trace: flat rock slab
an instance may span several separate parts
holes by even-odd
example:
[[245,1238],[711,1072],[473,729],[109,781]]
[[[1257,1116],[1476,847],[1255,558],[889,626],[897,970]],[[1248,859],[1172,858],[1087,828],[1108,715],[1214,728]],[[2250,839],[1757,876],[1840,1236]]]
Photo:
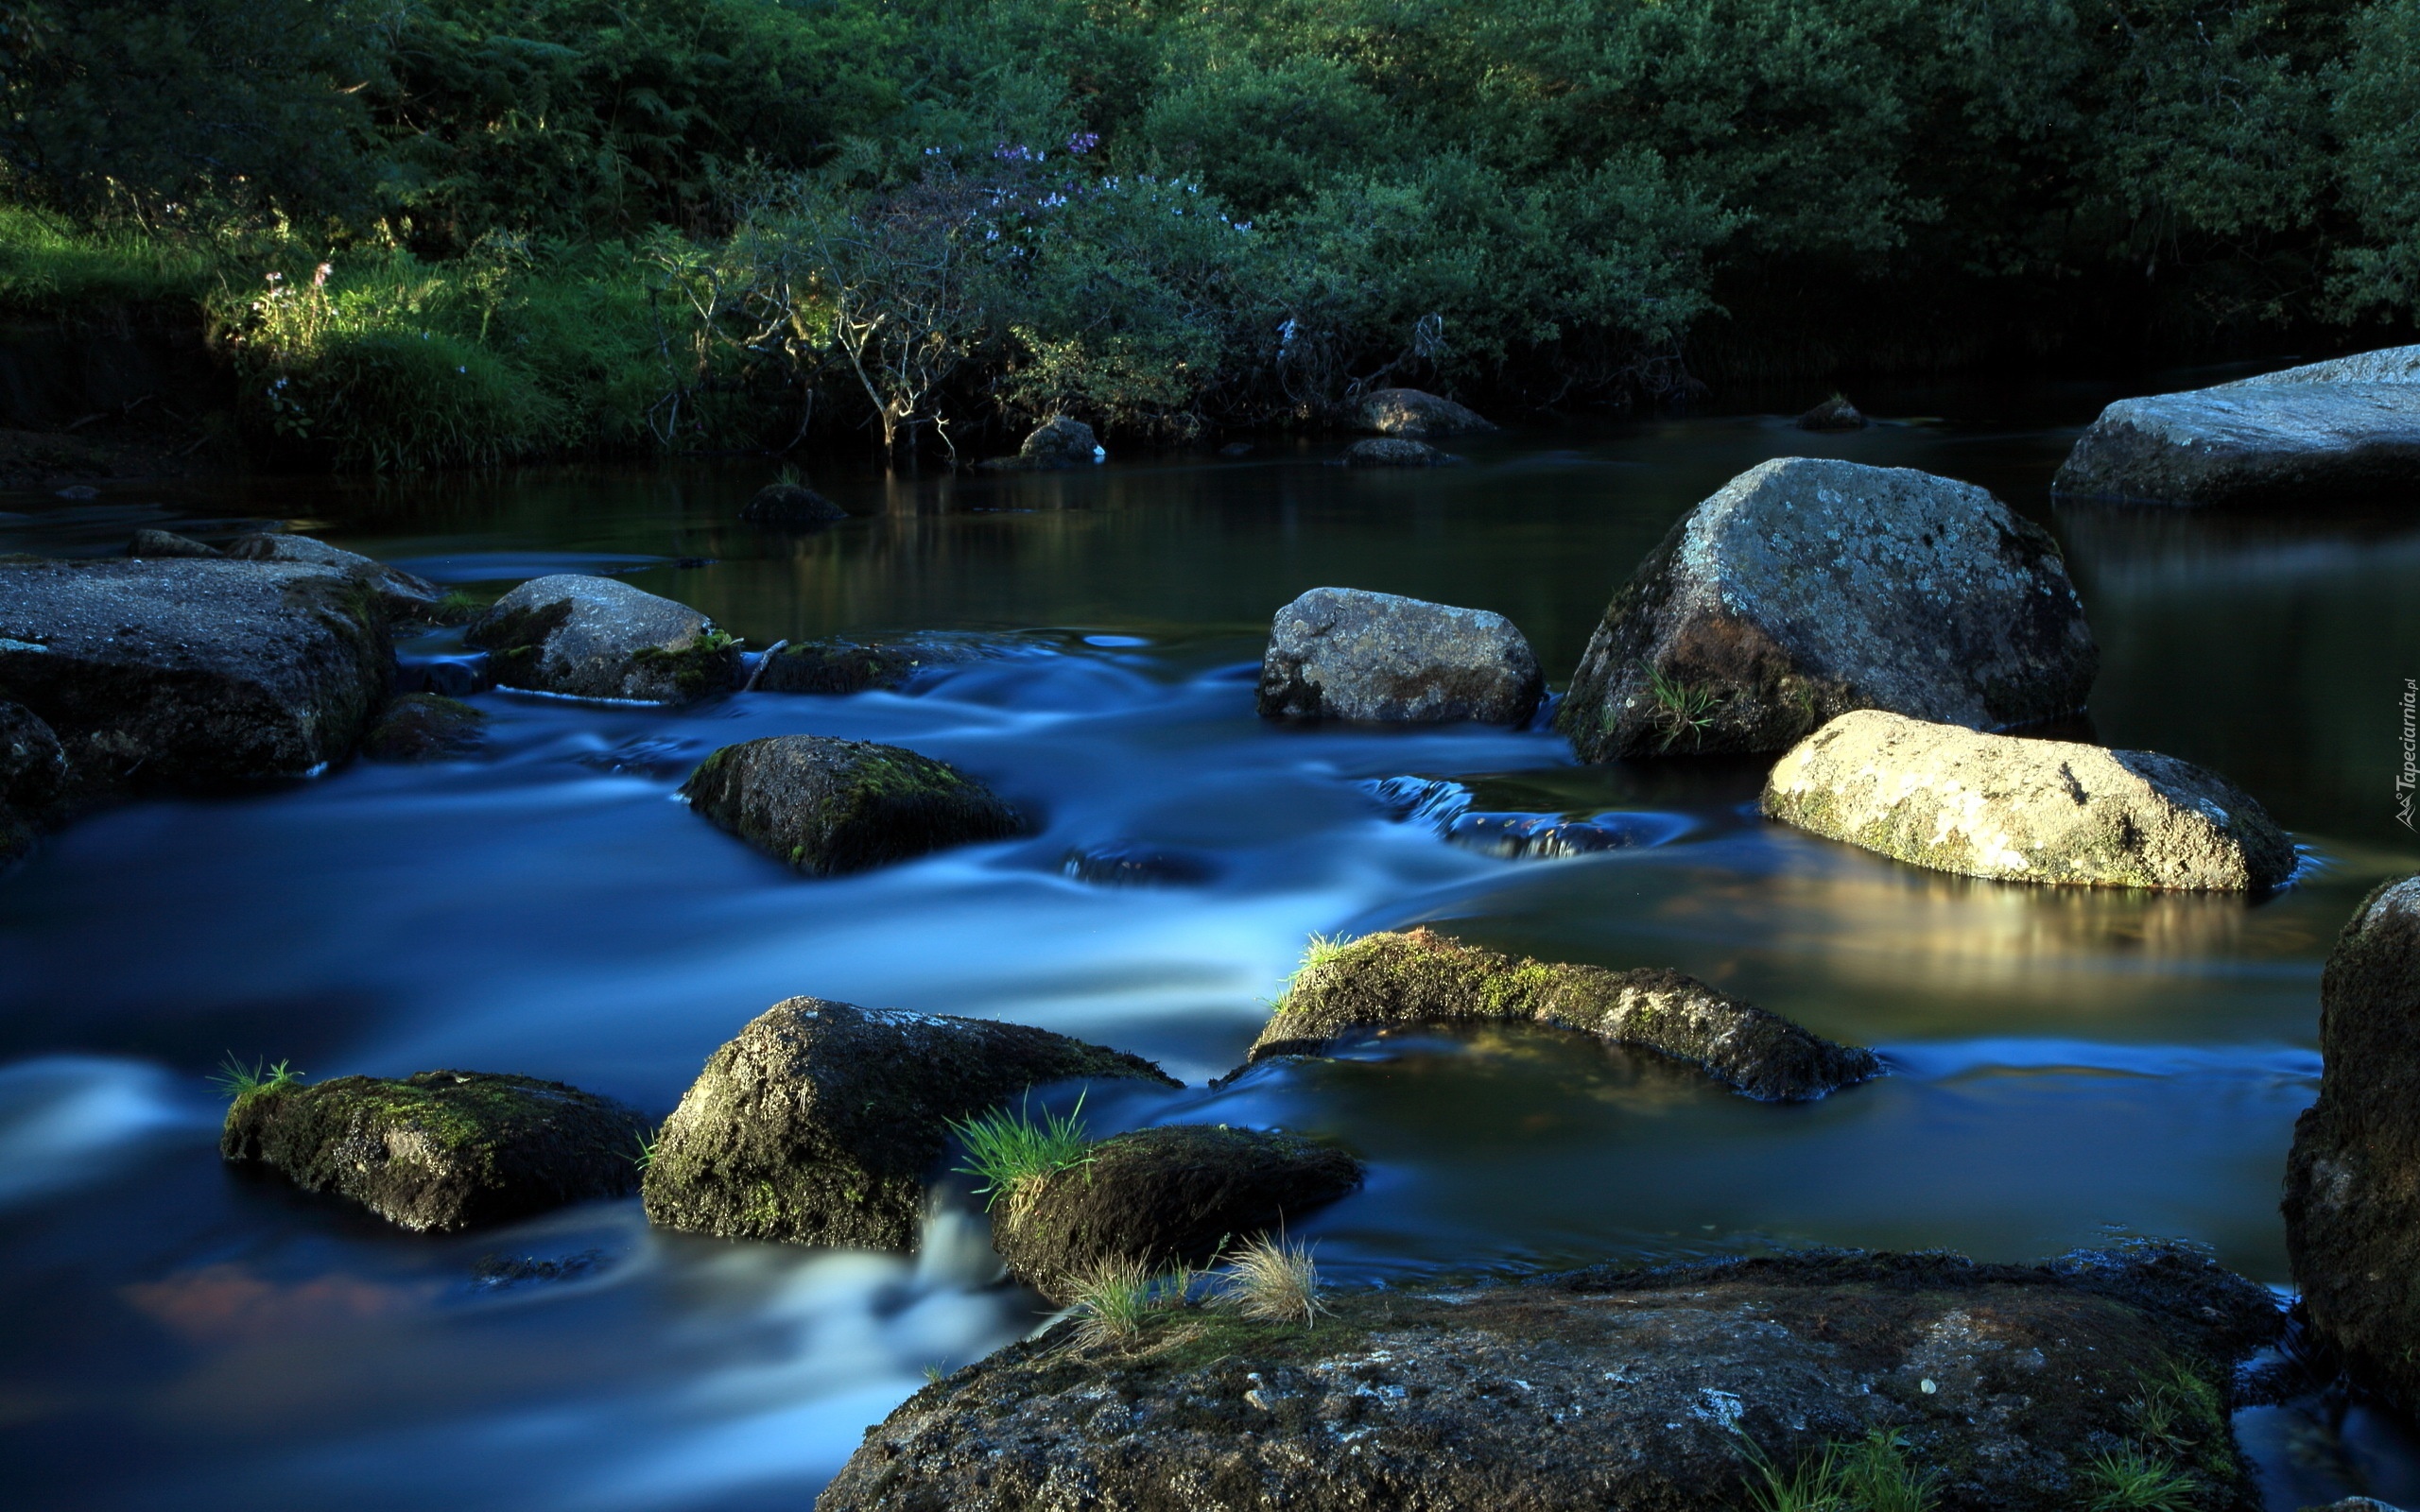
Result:
[[1881,1074],[1872,1051],[1824,1040],[1778,1016],[1726,996],[1688,976],[1667,970],[1624,971],[1516,958],[1467,945],[1426,929],[1374,934],[1319,954],[1297,973],[1247,1057],[1248,1063],[1276,1056],[1322,1055],[1349,1034],[1401,1026],[1465,1022],[1526,1022],[1580,1033],[1694,1064],[1748,1096],[1765,1100],[1809,1100]]
[[1081,1078],[1126,1078],[1179,1086],[1147,1059],[1043,1030],[979,1020],[863,1007],[803,996],[775,1005],[716,1052],[662,1130],[643,1185],[648,1218],[659,1226],[728,1237],[911,1251],[946,1146],[948,1124],[1010,1104],[1031,1087]]
[[2264,1289],[2192,1257],[2156,1251],[2133,1258],[2080,1256],[2044,1266],[1983,1265],[1939,1254],[1788,1257],[1658,1272],[1593,1271],[1542,1281],[1426,1295],[1403,1288],[1326,1297],[1332,1314],[1308,1330],[1194,1308],[1153,1314],[1132,1346],[1079,1347],[1070,1327],[1008,1349],[918,1392],[873,1431],[817,1503],[818,1512],[1146,1512],[1196,1505],[1234,1512],[1737,1512],[1760,1484],[1745,1446],[1787,1471],[1876,1431],[1899,1435],[1910,1469],[1931,1477],[1939,1512],[2073,1512],[2095,1503],[2094,1461],[2135,1443],[2138,1402],[2183,1362],[2194,1400],[2155,1454],[2203,1484],[2195,1506],[2253,1509],[2260,1503],[2226,1420],[2232,1364],[2277,1334],[2280,1315]]
[[1317,588],[1299,596],[1274,616],[1256,695],[1256,709],[1263,717],[1320,717],[1424,723],[1472,721],[1511,726],[1528,720],[1544,696],[1545,684],[1535,655],[1518,629],[1501,614],[1353,589]]
[[703,613],[614,579],[579,575],[554,575],[524,582],[507,593],[468,627],[466,644],[488,652],[493,678],[503,686],[578,696],[666,703],[689,702],[734,687],[738,651]]
[[566,1085],[516,1075],[438,1070],[397,1080],[351,1075],[310,1086],[289,1085],[244,1093],[231,1107],[221,1138],[221,1156],[231,1163],[264,1163],[305,1190],[344,1196],[406,1229],[449,1231],[502,1222],[579,1201],[625,1195],[634,1189],[649,1123],[629,1108]]
[[2286,882],[2297,865],[2292,844],[2253,799],[2214,772],[2158,753],[1987,734],[1873,711],[1844,714],[1785,754],[1771,769],[1760,803],[1765,816],[1919,866],[1982,878],[2045,884],[2207,890],[2259,890]]
[[810,875],[832,876],[861,870],[956,845],[1013,837],[1025,830],[1023,816],[983,786],[948,765],[902,747],[834,737],[794,735],[765,738],[719,748],[701,764],[680,791],[698,813],[758,849]]
[[1224,1250],[1279,1229],[1359,1187],[1363,1164],[1347,1151],[1288,1132],[1187,1124],[1141,1129],[1103,1140],[1092,1147],[1083,1164],[1035,1177],[993,1203],[994,1245],[1012,1274],[1054,1298],[1069,1295],[1069,1282],[1106,1261],[1132,1261],[1153,1270],[1206,1264]]
[[392,678],[392,651],[381,618],[357,585],[317,565],[170,558],[0,564],[0,697],[21,703],[57,732],[79,783],[196,789],[306,772],[350,754]]
[[2303,367],[2204,389],[2119,401],[2107,406],[2081,438],[2054,479],[2053,491],[2075,497],[2209,506],[2285,504],[2322,505],[2382,497],[2408,500],[2420,487],[2420,346],[2391,349]]
[[1359,428],[1384,436],[1418,439],[1435,437],[1493,432],[1499,427],[1463,405],[1422,390],[1397,387],[1373,390],[1353,409],[1353,422]]
[[2082,708],[2098,668],[2098,653],[2054,539],[1977,487],[1914,471],[1806,458],[1778,458],[1742,473],[1679,521],[1613,598],[1581,662],[1556,720],[1583,760],[1783,749],[1849,710],[1870,707],[1980,730],[2040,721]]

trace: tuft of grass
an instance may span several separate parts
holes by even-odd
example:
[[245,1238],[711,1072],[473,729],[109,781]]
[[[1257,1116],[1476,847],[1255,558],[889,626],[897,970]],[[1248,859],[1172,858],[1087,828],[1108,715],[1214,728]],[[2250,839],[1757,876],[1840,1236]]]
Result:
[[1294,970],[1288,977],[1277,998],[1270,1005],[1272,1010],[1282,1007],[1288,996],[1304,975],[1339,958],[1354,941],[1354,937],[1342,934],[1327,935],[1314,933],[1309,936],[1303,954]]
[[1649,696],[1656,706],[1650,722],[1664,735],[1658,752],[1668,752],[1685,736],[1696,746],[1723,701],[1719,692],[1671,677],[1643,659],[1640,664],[1649,677]]
[[1164,1293],[1153,1271],[1137,1258],[1106,1259],[1075,1278],[1069,1287],[1070,1310],[1077,1322],[1075,1343],[1083,1348],[1126,1345],[1140,1335],[1145,1317],[1164,1303]]
[[209,1079],[231,1104],[263,1092],[275,1091],[300,1083],[302,1074],[292,1068],[289,1062],[282,1059],[273,1065],[258,1060],[248,1066],[229,1052],[217,1071],[210,1074]]
[[1934,1474],[1917,1469],[1908,1460],[1905,1441],[1894,1432],[1875,1428],[1861,1441],[1827,1441],[1817,1453],[1802,1459],[1785,1473],[1743,1433],[1739,1444],[1762,1484],[1749,1484],[1750,1500],[1758,1512],[1929,1512],[1936,1503]]
[[1309,1246],[1288,1243],[1280,1236],[1259,1238],[1229,1258],[1219,1292],[1220,1301],[1244,1316],[1259,1320],[1314,1326],[1318,1315],[1327,1310],[1318,1300],[1318,1275]]
[[939,1384],[945,1377],[945,1372],[941,1363],[934,1362],[924,1365],[923,1371],[925,1378],[929,1384]]
[[2184,1362],[2169,1358],[2158,1371],[2139,1373],[2137,1394],[2124,1404],[2123,1410],[2133,1422],[2137,1442],[2153,1454],[2180,1460],[2190,1459],[2207,1444],[2225,1420],[2224,1404],[2216,1386]]
[[1083,1096],[1080,1095],[1074,1108],[1064,1115],[1045,1114],[1037,1121],[1023,1106],[1013,1113],[1004,1108],[961,1121],[950,1120],[949,1126],[964,1146],[968,1161],[953,1169],[980,1179],[976,1194],[985,1196],[987,1211],[1032,1181],[1064,1170],[1089,1165],[1094,1158],[1081,1115]]
[[2082,1478],[2089,1500],[2084,1505],[2092,1512],[2190,1512],[2200,1484],[2194,1478],[2156,1453],[2131,1443],[2116,1452],[2096,1455]]
[[635,1154],[630,1157],[634,1167],[643,1174],[650,1167],[658,1150],[660,1140],[654,1137],[642,1137],[635,1140]]

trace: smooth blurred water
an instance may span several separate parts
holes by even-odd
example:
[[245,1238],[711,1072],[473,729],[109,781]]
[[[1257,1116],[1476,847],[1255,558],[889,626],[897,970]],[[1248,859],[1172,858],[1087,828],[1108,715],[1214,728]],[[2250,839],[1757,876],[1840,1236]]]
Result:
[[[0,885],[0,1420],[13,1504],[44,1507],[797,1508],[924,1370],[971,1360],[1037,1323],[1034,1298],[999,1285],[978,1225],[950,1213],[919,1262],[650,1235],[629,1202],[454,1239],[420,1238],[219,1166],[207,1071],[223,1056],[291,1059],[313,1076],[462,1066],[560,1077],[666,1112],[708,1053],[769,1003],[794,993],[1034,1022],[1158,1057],[1188,1091],[1091,1102],[1095,1129],[1202,1117],[1321,1130],[1372,1160],[1369,1188],[1302,1227],[1340,1283],[1832,1243],[2029,1258],[2130,1233],[2187,1237],[2258,1280],[2287,1280],[2275,1198],[2293,1116],[2313,1095],[2316,974],[2329,939],[2371,882],[2420,861],[2393,810],[2396,699],[2414,664],[2420,518],[2235,516],[2050,507],[2046,484],[2079,424],[2115,389],[1860,393],[1892,424],[1826,438],[1752,414],[1490,437],[1461,470],[1374,475],[1322,466],[1335,446],[1277,440],[1244,457],[1128,457],[1077,475],[887,480],[829,465],[815,481],[856,517],[813,535],[753,530],[735,515],[767,471],[753,462],[344,486],[314,480],[0,501],[0,550],[104,553],[142,523],[212,532],[275,519],[453,583],[494,588],[546,570],[602,571],[697,605],[758,646],[783,637],[928,629],[1017,631],[1027,653],[847,700],[753,695],[679,713],[492,693],[493,747],[480,761],[417,768],[363,765],[244,798],[130,805],[62,833]],[[2027,888],[1933,875],[1761,823],[1752,761],[1580,766],[1547,731],[1266,727],[1250,710],[1259,638],[1277,605],[1323,582],[1410,593],[1509,613],[1561,680],[1614,587],[1679,514],[1737,471],[1782,454],[1913,466],[1982,483],[2061,534],[2105,658],[2090,717],[2098,738],[2210,763],[2254,790],[2312,857],[2299,885],[2267,901]],[[1673,1068],[1538,1034],[1391,1037],[1325,1064],[1259,1069],[1220,1090],[1308,936],[1421,923],[1558,959],[1677,967],[1834,1037],[1876,1045],[1894,1074],[1810,1107],[1749,1104]],[[692,764],[720,744],[789,730],[890,740],[957,763],[1039,817],[1037,833],[839,881],[804,881],[695,818],[671,795]],[[1592,815],[1653,843],[1562,860],[1498,861],[1390,816],[1363,784],[1403,775],[1463,780],[1480,810]],[[2406,1495],[2411,1459],[2389,1426],[2302,1409],[2246,1417],[2281,1508],[2342,1486]],[[1069,852],[1121,842],[1191,857],[1202,881],[1113,888],[1070,880]]]

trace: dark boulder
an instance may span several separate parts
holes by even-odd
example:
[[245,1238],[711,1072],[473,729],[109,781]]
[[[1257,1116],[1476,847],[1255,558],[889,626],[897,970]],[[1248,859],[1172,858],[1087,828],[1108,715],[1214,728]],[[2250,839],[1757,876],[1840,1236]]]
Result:
[[911,1250],[946,1148],[949,1124],[1004,1106],[1034,1086],[1084,1078],[1137,1079],[1167,1087],[1179,1085],[1142,1058],[1028,1026],[796,998],[772,1006],[715,1053],[663,1128],[645,1174],[644,1195],[650,1223],[723,1237]]
[[1352,409],[1354,426],[1384,436],[1415,439],[1496,431],[1498,427],[1461,404],[1421,390],[1398,387],[1371,391]]
[[814,490],[797,483],[778,482],[763,488],[741,507],[740,520],[753,524],[823,524],[848,519],[847,512]]
[[69,773],[63,748],[49,726],[19,704],[0,702],[0,866],[20,858],[34,845],[37,826],[51,809],[66,784]]
[[154,528],[142,528],[133,532],[126,555],[130,558],[219,558],[228,555],[219,549],[184,536]]
[[1877,708],[1932,722],[1992,729],[2053,718],[2083,707],[2099,657],[2055,540],[1979,488],[1918,472],[1808,458],[1781,458],[1740,474],[1678,522],[1613,598],[1582,660],[1555,721],[1586,762],[1643,755],[1782,750],[1851,709]]
[[319,566],[347,577],[372,593],[389,619],[399,620],[436,617],[445,593],[432,583],[356,553],[337,548],[308,537],[271,533],[255,533],[237,538],[227,545],[223,555],[233,559]]
[[1429,468],[1461,463],[1464,459],[1418,440],[1393,438],[1361,439],[1351,444],[1337,457],[1337,464],[1349,468]]
[[1844,432],[1861,430],[1870,423],[1866,418],[1845,396],[1836,392],[1827,399],[1798,416],[1794,422],[1797,428],[1812,432]]
[[994,471],[1056,471],[1086,466],[1104,460],[1106,455],[1089,425],[1063,415],[1048,421],[1028,434],[1015,455],[990,459],[979,465]]
[[738,661],[737,644],[698,610],[610,578],[567,574],[540,577],[515,587],[470,625],[465,643],[489,652],[491,675],[503,686],[578,696],[670,703],[690,702],[735,687]]
[[219,1148],[229,1163],[264,1163],[306,1191],[333,1193],[410,1230],[454,1230],[501,1222],[578,1201],[625,1195],[634,1189],[649,1129],[648,1121],[628,1108],[564,1084],[515,1075],[440,1070],[395,1080],[349,1075],[315,1085],[275,1085],[239,1093],[227,1116]]
[[857,871],[959,844],[1006,838],[1024,833],[1024,821],[1014,809],[951,766],[900,747],[832,737],[795,735],[757,739],[716,750],[696,769],[681,793],[707,819],[802,871],[823,877]]
[[767,655],[753,683],[755,691],[820,695],[846,695],[878,689],[893,690],[930,670],[1009,654],[1007,644],[980,639],[933,636],[885,642],[838,639],[793,643]]
[[1318,588],[1301,595],[1275,614],[1258,685],[1255,707],[1263,717],[1323,717],[1402,722],[1479,722],[1512,726],[1528,720],[1546,693],[1535,655],[1519,630],[1501,614],[1354,589]]
[[399,763],[422,763],[458,759],[475,754],[482,743],[487,715],[475,707],[450,696],[432,693],[412,693],[395,698],[363,740],[362,754],[370,759]]

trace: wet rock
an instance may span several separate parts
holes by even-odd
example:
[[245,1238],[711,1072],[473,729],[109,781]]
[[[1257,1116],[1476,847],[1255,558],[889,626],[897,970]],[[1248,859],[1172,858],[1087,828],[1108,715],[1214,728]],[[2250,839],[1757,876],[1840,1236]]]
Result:
[[802,996],[774,1005],[715,1053],[663,1128],[643,1181],[647,1214],[654,1225],[726,1237],[904,1250],[914,1248],[931,1185],[945,1151],[949,1124],[1007,1105],[1032,1087],[1081,1078],[1138,1079],[1170,1087],[1180,1085],[1140,1057],[1031,1027],[947,1016],[873,1009]]
[[398,661],[394,689],[398,694],[429,693],[458,699],[488,690],[493,684],[487,674],[487,659],[476,655],[468,657],[424,657]]
[[818,876],[840,875],[924,854],[948,846],[1007,838],[1024,832],[1023,817],[986,788],[946,765],[897,747],[822,736],[796,735],[764,738],[720,748],[700,764],[681,793],[707,819],[800,870]]
[[452,697],[431,693],[412,693],[395,698],[363,740],[362,754],[370,759],[399,763],[422,763],[459,759],[475,754],[483,743],[487,715],[475,707]]
[[986,469],[1000,471],[1054,471],[1088,466],[1105,459],[1106,455],[1089,425],[1063,415],[1048,421],[1028,435],[1015,455],[990,459],[979,465]]
[[670,703],[693,701],[734,687],[738,662],[736,644],[697,610],[611,578],[556,574],[525,582],[508,593],[469,627],[465,643],[489,652],[491,674],[499,685],[579,696]]
[[[1951,1255],[1814,1254],[1656,1271],[1611,1270],[1433,1294],[1402,1288],[1326,1295],[1330,1314],[1306,1330],[1196,1307],[1150,1314],[1135,1342],[1085,1348],[1070,1326],[1008,1349],[920,1391],[873,1429],[817,1503],[821,1512],[1005,1512],[1076,1504],[1115,1509],[1193,1505],[1285,1512],[1596,1512],[1612,1507],[1734,1512],[1760,1482],[1748,1448],[1789,1473],[1834,1445],[1895,1434],[1910,1474],[1931,1478],[1937,1506],[1969,1512],[2071,1512],[2096,1503],[2095,1462],[2130,1446],[2200,1481],[2203,1506],[2256,1507],[2259,1496],[2229,1431],[2230,1366],[2276,1333],[2277,1314],[2264,1289],[2187,1254],[2156,1250],[2127,1257],[2080,1256],[2044,1265],[1977,1264]],[[2141,1404],[2164,1383],[2176,1409],[2164,1440],[2141,1439]]]
[[389,619],[425,618],[435,614],[445,593],[430,582],[356,553],[337,548],[308,537],[271,533],[255,533],[237,538],[227,545],[223,555],[234,559],[318,566],[345,576],[372,592]]
[[2322,979],[2319,1032],[2324,1067],[2318,1099],[2298,1120],[2287,1168],[2284,1208],[2290,1262],[2315,1335],[2341,1355],[2351,1374],[2408,1413],[2420,1411],[2420,1296],[2411,1282],[2420,1273],[2420,877],[2406,877],[2375,889],[2354,913],[2330,953]]
[[797,483],[774,483],[763,488],[741,507],[740,520],[754,524],[826,524],[848,518],[847,512],[812,489]]
[[219,1148],[229,1163],[264,1163],[305,1190],[340,1195],[409,1230],[454,1230],[500,1222],[579,1201],[625,1195],[634,1189],[649,1123],[629,1108],[566,1085],[516,1075],[439,1069],[398,1080],[349,1075],[315,1085],[291,1084],[241,1093],[227,1115]]
[[1012,1274],[1051,1297],[1064,1299],[1070,1280],[1108,1260],[1134,1260],[1152,1270],[1205,1264],[1222,1251],[1276,1230],[1358,1188],[1364,1176],[1361,1162],[1350,1153],[1287,1132],[1199,1125],[1152,1127],[1115,1136],[1092,1146],[1087,1163],[1031,1179],[994,1204],[994,1244]]
[[2282,884],[2297,865],[2291,844],[2256,801],[2219,775],[2172,757],[2073,743],[1991,735],[1872,710],[1843,715],[1789,751],[1771,769],[1760,803],[1766,816],[1922,867],[1991,879],[2048,884],[2253,891]]
[[1351,1033],[1413,1025],[1495,1022],[1533,1023],[1581,1033],[1693,1064],[1747,1095],[1763,1100],[1809,1100],[1882,1074],[1872,1051],[1824,1040],[1774,1014],[1732,999],[1680,972],[1656,969],[1623,971],[1512,957],[1473,947],[1424,928],[1376,934],[1316,954],[1298,972],[1246,1057],[1249,1063],[1278,1056],[1319,1055]]
[[2420,346],[2408,346],[2319,363],[2204,389],[2119,401],[2107,406],[2079,440],[2054,479],[2053,491],[2078,497],[2195,505],[2325,504],[2363,498],[2403,498],[2420,484]]
[[1356,427],[1384,436],[1415,439],[1496,431],[1498,427],[1466,407],[1446,399],[1416,389],[1399,387],[1375,390],[1364,397],[1352,413]]
[[1798,416],[1794,422],[1798,429],[1815,432],[1841,432],[1862,430],[1869,423],[1866,418],[1845,396],[1836,392],[1824,401]]
[[130,558],[216,558],[227,555],[217,548],[182,535],[153,528],[142,528],[133,532],[127,553]]
[[389,684],[393,658],[384,624],[357,585],[316,566],[175,558],[0,564],[0,696],[24,705],[55,731],[83,784],[201,789],[264,777],[299,775],[350,754]]
[[838,639],[795,643],[768,655],[754,683],[755,691],[820,695],[846,695],[878,689],[894,690],[930,670],[1009,654],[1007,644],[981,639],[933,636],[885,642]]
[[1255,707],[1263,717],[1325,717],[1400,722],[1479,722],[1514,726],[1530,718],[1544,695],[1544,680],[1533,653],[1520,631],[1500,614],[1353,589],[1321,588],[1308,591],[1277,612],[1264,657]]
[[2043,720],[2081,708],[2096,673],[2099,656],[2054,540],[1977,487],[1912,471],[1806,458],[1778,458],[1740,474],[1678,523],[1613,598],[1582,660],[1555,722],[1586,762],[1644,755],[1783,749],[1851,709],[1877,708],[1938,722],[1989,729]]
[[1337,459],[1339,465],[1350,468],[1428,468],[1461,463],[1462,458],[1415,439],[1390,438],[1361,439],[1349,445]]
[[1423,824],[1450,843],[1501,859],[1557,859],[1664,842],[1679,833],[1671,816],[1605,812],[1584,816],[1558,814],[1481,812],[1476,809],[1477,795],[1466,784],[1449,780],[1405,776],[1366,782],[1361,784],[1395,820]]
[[1196,885],[1207,883],[1217,876],[1217,868],[1209,858],[1196,853],[1128,841],[1119,841],[1069,851],[1062,863],[1063,873],[1073,880],[1098,885],[1123,886]]
[[24,856],[33,846],[39,822],[49,811],[66,784],[69,773],[63,748],[49,726],[21,705],[0,702],[0,867]]

